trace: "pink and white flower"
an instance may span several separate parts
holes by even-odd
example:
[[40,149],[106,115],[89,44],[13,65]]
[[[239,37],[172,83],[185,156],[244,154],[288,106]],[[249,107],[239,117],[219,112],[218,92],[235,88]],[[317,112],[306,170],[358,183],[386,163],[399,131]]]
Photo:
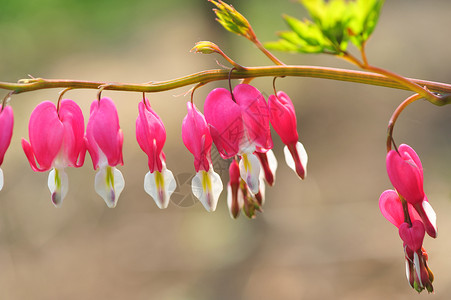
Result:
[[152,109],[147,99],[145,99],[145,103],[141,102],[138,104],[139,114],[136,123],[136,136],[138,143],[143,151],[147,154],[148,160],[149,172],[145,175],[144,184],[144,189],[154,200],[157,205],[160,209],[167,208],[171,194],[176,190],[176,182],[172,172],[166,168],[166,161],[163,149],[166,139],[166,133],[164,125],[161,119]]
[[250,190],[253,194],[257,194],[259,190],[259,184],[260,164],[258,159],[254,153],[257,149],[260,152],[265,152],[272,148],[273,145],[270,131],[268,106],[262,94],[253,86],[246,84],[239,84],[234,88],[233,93],[223,88],[217,88],[210,92],[206,99],[204,106],[205,117],[209,125],[212,138],[220,154],[224,158],[229,158],[239,154],[241,158],[239,165],[240,167],[240,174],[247,184]]
[[[0,167],[3,163],[4,156],[10,144],[12,136],[14,120],[12,107],[8,106],[3,107],[0,103],[0,129],[1,127],[0,136]],[[3,173],[2,169],[0,168],[0,190],[2,190],[4,182]]]
[[425,226],[426,231],[430,236],[434,238],[437,236],[436,215],[425,194],[423,188],[423,170],[421,162],[415,151],[407,145],[403,144],[399,146],[398,151],[392,150],[387,154],[386,160],[387,172],[390,180],[397,192],[409,203],[413,206],[420,216]]
[[212,139],[205,118],[192,102],[188,102],[187,105],[188,112],[183,121],[182,126],[182,138],[184,143],[187,148],[194,156],[194,166],[197,173],[192,181],[192,192],[200,201],[206,210],[210,212],[215,211],[219,197],[223,189],[223,185],[220,176],[216,173],[214,171],[211,159],[211,153]]
[[280,91],[275,95],[270,95],[268,100],[270,119],[271,124],[286,146],[284,148],[285,159],[288,166],[295,171],[300,178],[304,179],[307,173],[307,167],[308,157],[304,147],[298,140],[297,121],[293,103],[286,93]]
[[393,190],[386,190],[381,195],[379,201],[379,206],[382,213],[385,218],[398,228],[399,235],[402,240],[405,254],[406,270],[406,276],[411,286],[419,292],[426,288],[429,292],[433,292],[432,280],[433,282],[433,275],[427,264],[428,256],[426,252],[422,246],[425,234],[425,226],[420,216],[411,204],[405,201],[403,202],[408,208],[403,208],[403,203],[397,192]]
[[93,166],[95,170],[100,169],[95,178],[95,190],[104,200],[108,207],[112,208],[116,206],[119,197],[125,185],[125,182],[122,174],[116,167],[118,164],[123,165],[122,147],[123,143],[123,133],[119,126],[118,114],[115,105],[111,99],[107,98],[93,101],[90,110],[90,117],[87,126],[85,139],[87,148],[92,158]]
[[48,184],[52,197],[52,201],[55,206],[60,206],[68,191],[68,177],[64,170],[65,167],[78,167],[83,166],[86,150],[83,138],[84,132],[84,119],[80,108],[73,100],[61,100],[59,112],[51,101],[45,101],[39,104],[32,112],[29,123],[29,142],[22,138],[22,146],[32,169],[41,172],[52,170],[49,174]]

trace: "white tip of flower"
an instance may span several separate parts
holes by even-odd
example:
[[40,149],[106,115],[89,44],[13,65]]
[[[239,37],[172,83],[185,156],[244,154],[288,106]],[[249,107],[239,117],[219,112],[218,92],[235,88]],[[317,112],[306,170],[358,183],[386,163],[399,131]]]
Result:
[[68,178],[67,174],[64,171],[64,169],[57,169],[55,168],[50,171],[48,179],[48,186],[51,193],[51,198],[52,202],[56,207],[60,207],[63,201],[67,194],[69,185]]
[[2,190],[4,183],[3,172],[1,168],[0,169],[0,191]]
[[192,180],[192,192],[199,200],[203,205],[205,209],[209,212],[215,211],[219,197],[223,189],[223,185],[220,176],[214,172],[212,165],[210,163],[210,167],[208,172],[204,171],[200,171],[196,174]]
[[102,197],[109,208],[114,208],[116,205],[119,197],[124,188],[125,184],[124,178],[122,174],[119,170],[114,167],[108,166],[99,169],[101,170],[95,175],[95,189],[98,194]]
[[436,214],[434,210],[428,201],[423,201],[422,204],[422,206],[424,210],[427,217],[434,228],[435,232],[437,232],[436,218]]
[[417,275],[419,281],[420,287],[424,287],[423,286],[421,275],[420,263],[418,254],[415,251],[414,253],[414,261],[415,271]]
[[278,163],[275,155],[273,151],[271,149],[267,152],[266,153],[269,167],[273,175],[274,180],[273,184],[275,183],[276,177],[276,172],[278,165]]
[[145,176],[144,181],[144,188],[147,193],[152,197],[159,208],[162,209],[167,208],[169,203],[170,197],[176,188],[176,181],[171,171],[165,168],[163,168],[161,173],[157,171],[152,173],[148,172]]
[[406,258],[405,260],[406,270],[406,276],[409,283],[410,283],[410,269],[409,262]]
[[[296,148],[299,158],[299,160],[304,170],[304,179],[307,175],[307,170],[308,156],[306,151],[302,143],[298,142],[296,144]],[[284,154],[286,163],[292,170],[296,172],[296,166],[295,161],[290,152],[287,146],[285,146],[284,149]]]
[[260,173],[259,182],[259,191],[261,195],[262,201],[261,205],[264,205],[265,201],[265,188],[264,173],[262,172]]
[[249,190],[254,194],[258,193],[259,187],[260,163],[258,159],[254,154],[244,153],[241,158],[239,163],[240,173],[241,178],[245,181],[248,186]]

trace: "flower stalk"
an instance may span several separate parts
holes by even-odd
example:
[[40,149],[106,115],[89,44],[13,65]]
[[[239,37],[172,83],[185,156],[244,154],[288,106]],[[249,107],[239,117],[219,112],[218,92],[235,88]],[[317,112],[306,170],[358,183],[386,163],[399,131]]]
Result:
[[[0,89],[11,90],[12,94],[16,94],[44,89],[57,88],[88,89],[97,89],[101,86],[105,90],[123,91],[144,92],[148,93],[165,91],[200,83],[207,83],[215,81],[228,79],[229,74],[229,70],[221,69],[209,69],[170,80],[139,84],[111,82],[56,79],[33,78],[20,80],[18,83],[0,82]],[[312,66],[283,65],[279,66],[248,67],[244,70],[235,70],[231,75],[231,79],[239,79],[259,77],[266,77],[285,76],[318,78],[358,83],[385,87],[406,90],[410,90],[408,87],[383,75],[369,72],[335,68]],[[444,94],[451,93],[451,84],[415,79],[406,78],[409,80],[421,86],[425,86],[429,91]],[[451,103],[451,99],[443,98],[440,103],[433,103],[438,105],[442,105]]]

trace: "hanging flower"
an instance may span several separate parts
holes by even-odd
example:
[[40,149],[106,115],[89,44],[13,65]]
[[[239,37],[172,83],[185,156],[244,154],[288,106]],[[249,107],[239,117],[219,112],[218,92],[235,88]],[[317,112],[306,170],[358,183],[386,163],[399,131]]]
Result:
[[285,159],[288,166],[296,172],[301,179],[305,178],[307,171],[307,165],[308,157],[304,147],[298,140],[297,126],[297,122],[294,107],[292,102],[288,95],[282,91],[278,91],[277,95],[270,95],[268,101],[270,117],[270,121],[277,134],[281,137],[282,141],[286,146],[284,148]]
[[125,185],[125,182],[122,174],[116,167],[118,164],[123,165],[122,149],[123,141],[123,133],[119,126],[118,114],[115,106],[112,100],[108,98],[101,98],[103,99],[93,101],[90,110],[90,117],[87,126],[85,139],[87,147],[92,159],[93,165],[95,170],[100,169],[95,178],[95,190],[104,200],[108,207],[112,208],[116,206],[119,197]]
[[152,109],[147,99],[145,99],[145,103],[141,102],[138,104],[139,114],[136,123],[136,136],[138,143],[143,151],[148,155],[148,160],[149,172],[145,175],[144,184],[144,189],[154,200],[157,205],[160,209],[167,208],[171,195],[176,188],[176,182],[172,172],[166,168],[165,156],[162,149],[166,140],[166,133],[164,125],[161,119]]
[[[12,136],[14,120],[12,107],[8,106],[3,107],[0,103],[0,166],[2,165],[5,153],[7,150],[10,144]],[[3,176],[3,172],[0,167],[0,190],[2,190],[4,182]]]
[[211,91],[207,97],[204,105],[205,117],[209,125],[212,138],[221,156],[226,159],[237,155],[241,156],[240,167],[240,174],[253,194],[257,194],[259,189],[259,184],[260,164],[257,157],[253,153],[257,150],[260,152],[267,152],[273,145],[270,132],[268,106],[262,94],[254,87],[247,84],[239,84],[234,88],[233,93],[223,88],[218,88]]
[[59,112],[51,101],[45,101],[39,104],[32,112],[29,123],[29,142],[22,138],[22,146],[32,169],[41,172],[52,170],[49,174],[48,184],[51,194],[52,203],[56,206],[60,206],[68,191],[68,177],[64,170],[65,167],[78,167],[83,166],[86,150],[83,138],[84,132],[84,119],[80,108],[73,100],[61,100]]
[[426,288],[429,293],[433,291],[432,283],[434,278],[432,272],[427,265],[428,256],[424,248],[422,247],[425,234],[425,226],[420,216],[409,202],[404,202],[408,209],[404,209],[401,198],[395,190],[386,190],[381,195],[379,201],[379,206],[382,213],[385,218],[398,228],[399,235],[402,240],[405,254],[406,268],[406,275],[411,287],[420,292]]
[[184,143],[187,148],[194,156],[194,165],[197,173],[192,181],[192,190],[194,195],[198,198],[208,212],[214,211],[216,208],[219,196],[223,189],[223,185],[219,175],[214,172],[211,157],[211,153],[212,139],[207,124],[203,115],[192,102],[188,102],[187,105],[188,112],[183,121],[182,126],[182,138]]
[[435,238],[437,236],[436,215],[425,194],[423,188],[423,170],[421,162],[415,151],[407,145],[403,144],[399,146],[398,151],[392,150],[388,152],[386,160],[387,172],[390,180],[397,192],[409,203],[413,206],[420,216],[425,226],[426,231],[430,236]]

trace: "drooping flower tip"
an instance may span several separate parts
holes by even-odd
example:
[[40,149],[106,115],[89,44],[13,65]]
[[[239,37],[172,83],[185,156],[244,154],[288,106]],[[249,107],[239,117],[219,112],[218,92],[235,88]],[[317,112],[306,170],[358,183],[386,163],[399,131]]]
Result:
[[288,166],[297,174],[299,178],[303,180],[307,175],[307,170],[308,156],[306,151],[302,143],[298,142],[294,144],[289,144],[284,147],[284,152],[285,160]]
[[277,166],[278,166],[277,160],[272,150],[268,150],[266,153],[262,153],[257,151],[255,153],[257,156],[260,162],[263,172],[263,176],[264,180],[268,183],[269,186],[273,186],[275,182]]
[[243,197],[242,193],[240,189],[240,172],[238,162],[234,159],[229,166],[229,181],[227,189],[227,203],[231,217],[235,219],[237,218],[241,209],[243,205]]

